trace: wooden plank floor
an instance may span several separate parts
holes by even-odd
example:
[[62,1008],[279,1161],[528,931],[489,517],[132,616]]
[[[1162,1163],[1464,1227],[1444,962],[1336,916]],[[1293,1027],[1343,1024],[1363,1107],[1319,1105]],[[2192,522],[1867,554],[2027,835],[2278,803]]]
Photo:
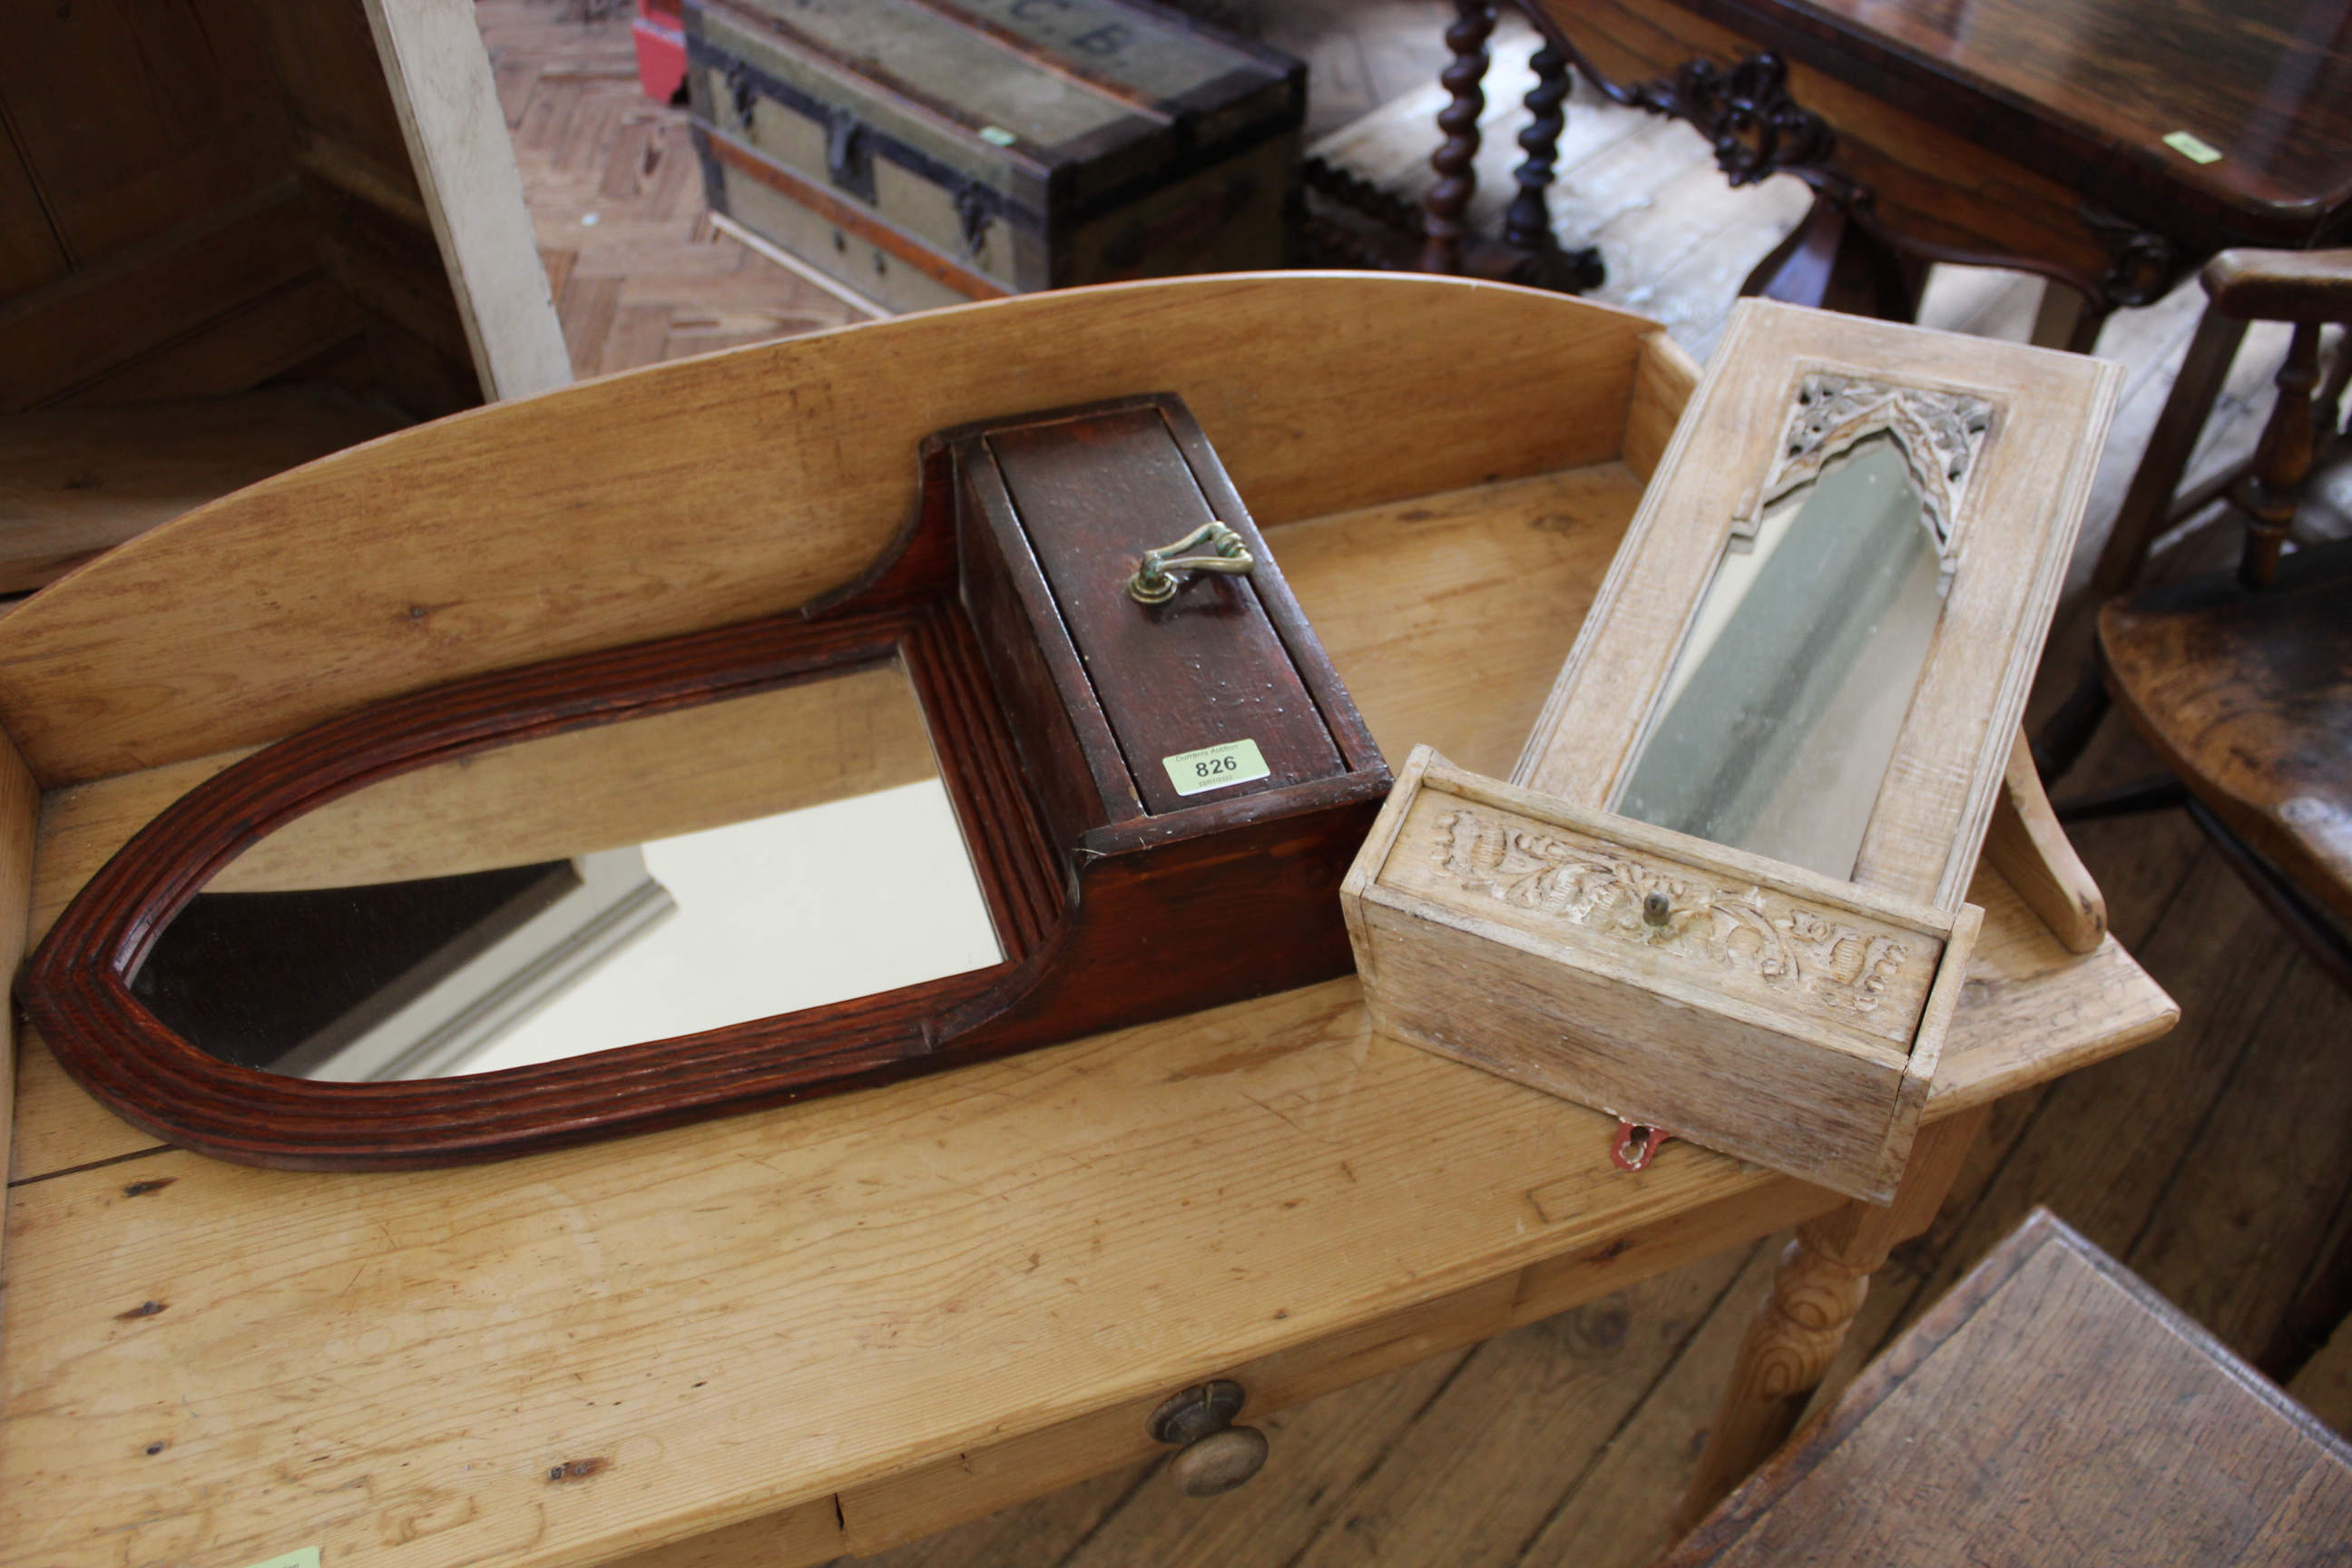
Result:
[[[1123,1470],[873,1559],[898,1568],[1320,1568],[1374,1563],[1608,1568],[1645,1563],[1664,1545],[1666,1511],[1692,1466],[1733,1349],[1770,1271],[1771,1245],[1698,1265],[1528,1328],[1265,1419],[1273,1457],[1258,1479],[1219,1500],[1183,1500],[1149,1467]],[[2000,1107],[1937,1224],[1879,1276],[1841,1376],[1937,1296],[2036,1204],[2047,1204],[2243,1353],[2265,1350],[2293,1299],[2352,1225],[2352,1003],[2296,952],[2181,814],[2084,825],[2075,839],[2108,896],[2116,931],[2183,1005],[2183,1025],[2168,1039]],[[845,321],[848,309],[708,228],[679,115],[635,94],[625,13],[568,0],[481,0],[480,9],[575,364],[583,375]],[[1597,296],[1654,314],[1700,355],[1712,346],[1741,276],[1802,213],[1803,193],[1786,183],[1729,192],[1688,130],[1591,104],[1576,95],[1554,211],[1570,242],[1600,244],[1612,278]],[[1444,0],[1192,0],[1194,7],[1307,58],[1312,74],[1310,133],[1327,153],[1409,195],[1423,183]],[[2128,367],[2125,395],[2076,566],[2079,585],[2169,386],[2200,304],[2194,288],[2111,322],[2099,351]],[[1922,316],[1933,326],[2022,339],[2034,311],[2034,286],[2009,273],[1939,271]],[[2284,340],[2255,331],[2195,466],[2209,468],[2250,446]],[[1491,212],[1506,193],[1526,38],[1498,34],[1481,206]],[[2314,1361],[2293,1389],[2341,1430],[2352,1426],[2352,1331]],[[2121,781],[2157,771],[2118,721],[2104,731],[2070,785]],[[2083,667],[2080,606],[2071,606],[2035,700],[2044,712]],[[2187,570],[2231,543],[2193,540],[2168,569]]]

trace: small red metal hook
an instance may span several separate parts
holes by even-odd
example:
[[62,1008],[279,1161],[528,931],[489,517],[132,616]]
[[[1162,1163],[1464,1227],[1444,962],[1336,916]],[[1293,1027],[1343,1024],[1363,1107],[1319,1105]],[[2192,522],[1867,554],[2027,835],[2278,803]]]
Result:
[[1637,1173],[1644,1169],[1655,1156],[1657,1152],[1674,1135],[1664,1128],[1634,1123],[1622,1119],[1611,1152],[1612,1162],[1620,1169]]

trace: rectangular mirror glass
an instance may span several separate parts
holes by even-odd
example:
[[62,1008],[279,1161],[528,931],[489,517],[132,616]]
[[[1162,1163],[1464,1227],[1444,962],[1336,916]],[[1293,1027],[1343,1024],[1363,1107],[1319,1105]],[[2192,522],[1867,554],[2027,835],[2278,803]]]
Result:
[[1811,479],[1765,509],[1749,537],[1735,536],[1714,574],[1614,807],[1622,815],[1849,879],[1933,637],[1946,588],[1937,541],[1920,492],[1893,437],[1881,433],[1856,443]]
[[226,866],[163,932],[131,981],[131,993],[184,1039],[223,1060],[318,1080],[362,1081],[446,1077],[524,1066],[746,1022],[991,965],[1003,956],[909,682],[895,665],[516,743],[389,777],[286,825]]

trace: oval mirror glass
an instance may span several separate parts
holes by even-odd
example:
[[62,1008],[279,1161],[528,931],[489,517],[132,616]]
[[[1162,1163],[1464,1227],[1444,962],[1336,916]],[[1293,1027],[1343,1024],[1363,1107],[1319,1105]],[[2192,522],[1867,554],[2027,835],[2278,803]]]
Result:
[[1933,640],[1948,584],[1926,503],[1892,436],[1880,434],[1858,442],[1814,478],[1766,509],[1749,535],[1735,535],[1714,573],[1614,807],[1620,814],[1848,880]]
[[380,1081],[484,1073],[657,1040],[865,995],[993,964],[1003,956],[909,682],[895,664],[507,745],[385,778],[283,826],[224,867],[167,926],[131,980],[131,994],[184,1039],[224,1061],[316,1080]]

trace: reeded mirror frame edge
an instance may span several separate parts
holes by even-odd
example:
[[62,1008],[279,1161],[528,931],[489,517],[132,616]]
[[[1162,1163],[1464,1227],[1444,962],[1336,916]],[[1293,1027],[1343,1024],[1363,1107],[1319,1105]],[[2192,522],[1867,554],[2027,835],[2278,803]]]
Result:
[[[1057,863],[1035,825],[968,630],[950,604],[918,602],[812,621],[794,614],[480,676],[388,700],[295,733],[208,779],[146,823],[82,888],[34,952],[17,988],[28,1016],[68,1074],[120,1115],[167,1142],[236,1163],[318,1170],[422,1168],[502,1158],[877,1083],[948,1064],[928,1047],[933,1024],[1018,986],[1053,943],[1063,894]],[[156,934],[227,860],[282,824],[379,780],[498,746],[852,672],[902,659],[942,760],[940,774],[971,844],[977,820],[1018,829],[973,852],[974,871],[1006,957],[1001,963],[866,997],[552,1062],[457,1078],[359,1084],[316,1082],[226,1064],[184,1041],[131,995],[128,984]]]

